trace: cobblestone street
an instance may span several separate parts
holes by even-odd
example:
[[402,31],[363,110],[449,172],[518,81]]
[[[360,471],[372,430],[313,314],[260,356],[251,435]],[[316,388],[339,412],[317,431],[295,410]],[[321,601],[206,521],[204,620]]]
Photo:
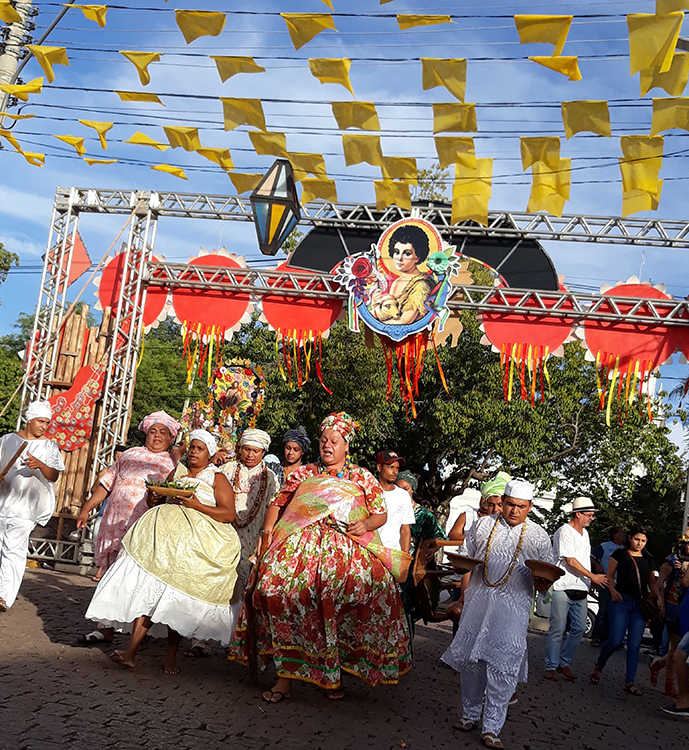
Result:
[[[415,644],[415,667],[399,686],[371,688],[351,677],[345,677],[346,700],[329,703],[317,689],[304,683],[295,684],[290,700],[271,707],[260,701],[260,691],[249,688],[245,669],[226,661],[220,648],[213,658],[196,660],[180,656],[182,673],[164,678],[161,668],[165,642],[152,640],[142,646],[136,672],[127,672],[109,662],[103,647],[77,648],[74,638],[89,629],[83,618],[95,583],[76,575],[29,569],[16,605],[0,618],[0,747],[4,750],[134,750],[211,750],[228,747],[238,750],[379,748],[448,749],[481,747],[478,733],[466,735],[451,729],[458,716],[458,675],[438,661],[452,633],[446,624],[418,628]],[[647,656],[641,659],[638,682],[645,695],[640,699],[622,693],[624,654],[615,655],[597,688],[585,679],[597,652],[586,641],[580,646],[573,669],[581,678],[575,683],[547,683],[541,678],[545,634],[533,633],[529,635],[530,683],[519,689],[519,703],[511,709],[502,737],[507,749],[544,750],[548,748],[609,750],[628,746],[637,750],[679,750],[687,745],[689,722],[664,715],[658,708],[668,700],[648,682]],[[261,677],[262,686],[270,687],[271,671]],[[116,646],[122,646],[127,638],[116,635]]]

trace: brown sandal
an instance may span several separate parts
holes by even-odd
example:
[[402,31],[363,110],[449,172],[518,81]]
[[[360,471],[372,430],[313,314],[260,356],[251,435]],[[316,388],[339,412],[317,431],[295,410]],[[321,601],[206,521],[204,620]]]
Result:
[[486,747],[495,750],[503,750],[504,746],[500,739],[494,735],[488,733],[481,735],[481,740]]

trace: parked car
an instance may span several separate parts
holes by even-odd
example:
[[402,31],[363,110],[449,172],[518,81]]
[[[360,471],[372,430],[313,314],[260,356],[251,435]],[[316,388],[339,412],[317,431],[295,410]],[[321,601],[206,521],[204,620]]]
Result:
[[[588,596],[587,603],[586,630],[583,636],[590,639],[592,633],[595,620],[599,608],[597,591],[591,591]],[[552,589],[549,589],[545,592],[538,592],[536,596],[534,611],[534,615],[547,619],[550,617],[550,605]]]

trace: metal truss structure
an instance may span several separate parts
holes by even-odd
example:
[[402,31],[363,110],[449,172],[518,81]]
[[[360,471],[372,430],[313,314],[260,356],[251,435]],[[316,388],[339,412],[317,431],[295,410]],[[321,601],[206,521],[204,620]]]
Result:
[[[76,188],[57,188],[32,338],[27,354],[28,377],[22,389],[22,410],[29,401],[51,396],[59,346],[51,341],[61,326],[67,310],[67,282],[81,213],[130,215],[136,208],[123,254],[122,273],[112,339],[107,349],[108,365],[99,419],[94,431],[95,451],[90,473],[91,482],[113,459],[115,446],[126,439],[134,387],[137,356],[143,333],[143,312],[147,287],[218,289],[261,297],[271,294],[290,297],[347,298],[331,276],[302,272],[200,267],[164,262],[152,262],[158,221],[161,217],[253,221],[250,200],[235,196]],[[516,245],[524,239],[587,242],[652,247],[689,248],[689,221],[587,216],[556,217],[515,212],[490,212],[487,228],[470,222],[452,225],[450,206],[429,204],[412,208],[413,215],[431,221],[446,238],[488,237],[513,239]],[[652,325],[689,326],[689,303],[685,300],[651,300],[561,291],[555,292],[455,285],[448,300],[449,308],[566,318],[575,321],[590,319]],[[302,223],[317,227],[380,229],[410,214],[394,206],[380,211],[369,205],[324,203],[302,207]],[[31,556],[68,562],[81,562],[90,545],[88,533],[82,544],[50,540],[32,540]]]

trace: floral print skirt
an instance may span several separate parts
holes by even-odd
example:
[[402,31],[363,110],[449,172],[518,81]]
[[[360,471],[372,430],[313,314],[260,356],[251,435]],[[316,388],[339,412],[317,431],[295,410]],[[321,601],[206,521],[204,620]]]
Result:
[[[257,654],[265,659],[272,656],[279,676],[304,680],[328,689],[340,688],[341,669],[371,684],[395,684],[411,667],[410,642],[401,600],[394,579],[380,561],[351,539],[323,522],[318,522],[269,549],[262,560],[253,599],[255,636]],[[243,607],[228,658],[247,663],[247,611]]]

